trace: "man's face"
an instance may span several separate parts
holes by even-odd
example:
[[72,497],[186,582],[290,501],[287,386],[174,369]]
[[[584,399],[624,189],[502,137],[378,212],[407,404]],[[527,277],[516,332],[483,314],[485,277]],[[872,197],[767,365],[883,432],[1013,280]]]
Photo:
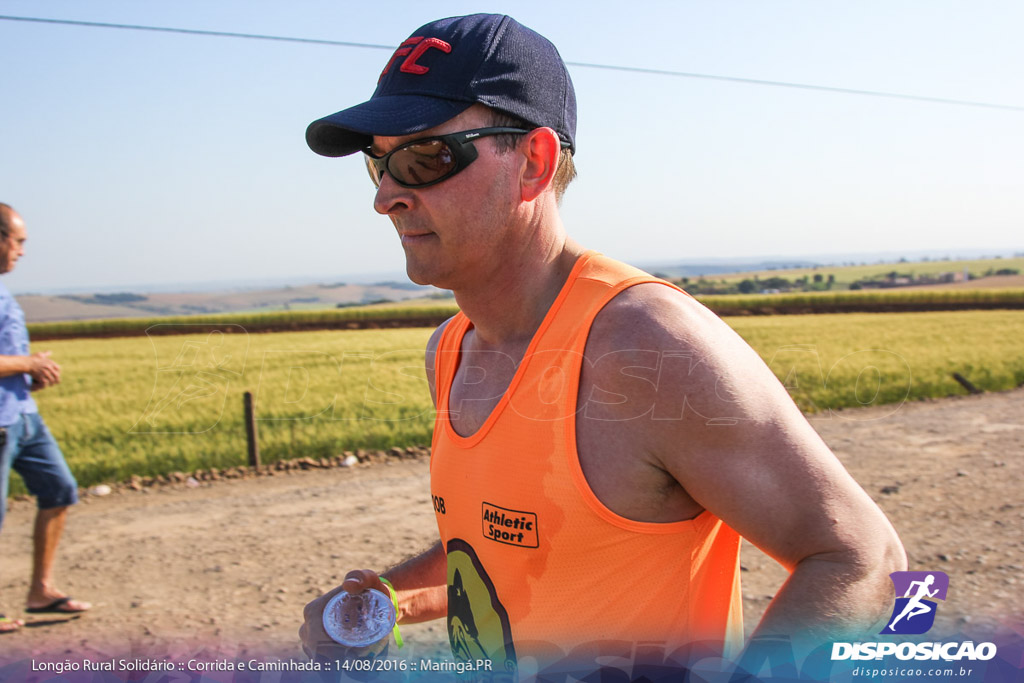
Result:
[[[435,185],[423,188],[403,188],[385,173],[375,198],[374,210],[390,217],[398,233],[406,256],[408,277],[414,282],[452,289],[469,286],[480,278],[492,275],[496,264],[502,256],[503,242],[509,239],[509,230],[518,202],[518,181],[515,173],[517,154],[498,152],[493,138],[482,138],[474,143],[480,156],[467,168]],[[458,116],[434,128],[408,136],[396,137],[374,136],[373,154],[383,154],[404,143],[436,135],[490,126],[490,113],[485,107],[475,105]]]
[[4,263],[0,264],[0,273],[7,273],[13,270],[18,260],[24,253],[24,246],[26,239],[25,225],[21,217],[12,210],[7,217],[10,224],[9,234],[0,251]]

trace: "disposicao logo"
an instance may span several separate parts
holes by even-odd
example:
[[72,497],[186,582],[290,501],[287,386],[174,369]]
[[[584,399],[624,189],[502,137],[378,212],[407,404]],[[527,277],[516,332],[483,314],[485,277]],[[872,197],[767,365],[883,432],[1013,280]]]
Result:
[[[942,571],[908,571],[891,573],[890,577],[894,585],[896,597],[892,613],[880,635],[916,635],[925,633],[931,629],[934,623],[938,604],[935,600],[946,600],[949,583],[949,576]],[[976,644],[972,641],[958,642],[839,642],[833,643],[831,660],[879,660],[893,655],[900,660],[986,661],[992,659],[997,653],[997,646],[990,642]]]
[[892,573],[890,577],[895,587],[896,601],[886,627],[879,633],[885,635],[898,634],[909,635],[924,634],[933,627],[937,609],[937,600],[946,600],[949,583],[949,576],[942,571],[906,571]]

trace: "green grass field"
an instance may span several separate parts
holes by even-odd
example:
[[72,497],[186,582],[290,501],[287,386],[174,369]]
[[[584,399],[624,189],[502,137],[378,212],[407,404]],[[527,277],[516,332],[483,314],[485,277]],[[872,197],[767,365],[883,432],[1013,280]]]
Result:
[[428,443],[432,417],[422,360],[429,329],[416,328],[402,330],[259,334],[211,332],[195,335],[52,341],[32,345],[35,350],[50,349],[63,366],[63,383],[36,395],[41,412],[58,439],[82,485],[125,478],[133,474],[151,475],[213,467],[223,468],[245,463],[245,435],[242,417],[243,392],[254,393],[263,461],[269,462],[294,456],[327,456],[349,449]]
[[774,316],[726,319],[733,328],[755,348],[804,411],[812,412],[868,405],[897,404],[903,401],[967,393],[951,376],[957,371],[983,390],[997,391],[1015,388],[1024,382],[1024,311],[967,311],[963,312],[842,314],[806,316]]
[[[263,462],[303,456],[323,457],[348,450],[429,444],[433,418],[421,354],[430,332],[427,328],[261,334],[206,332],[189,335],[35,342],[33,350],[50,349],[64,370],[64,382],[35,395],[42,414],[57,437],[81,485],[211,467],[223,468],[245,463],[245,434],[242,416],[242,392],[251,391],[255,397]],[[737,317],[726,319],[759,352],[805,411],[885,403],[965,393],[950,375],[957,370],[986,391],[1008,389],[1024,382],[1024,311],[973,311],[963,312]],[[23,491],[19,477],[12,477],[12,494]]]

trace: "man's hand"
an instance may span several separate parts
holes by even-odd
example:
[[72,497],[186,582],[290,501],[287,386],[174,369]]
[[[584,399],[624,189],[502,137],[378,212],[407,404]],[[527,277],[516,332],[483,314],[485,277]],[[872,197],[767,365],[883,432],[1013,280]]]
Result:
[[330,660],[363,657],[382,650],[380,643],[361,648],[348,648],[334,641],[325,631],[323,625],[323,611],[330,599],[343,590],[355,595],[372,587],[388,596],[388,591],[375,572],[371,570],[355,570],[349,572],[341,585],[307,604],[304,610],[304,622],[299,631],[302,648],[306,655],[312,659],[318,657]]
[[33,390],[36,390],[49,387],[59,383],[61,379],[61,367],[54,361],[50,358],[51,352],[46,351],[35,353],[29,356],[29,369],[28,374],[33,378]]

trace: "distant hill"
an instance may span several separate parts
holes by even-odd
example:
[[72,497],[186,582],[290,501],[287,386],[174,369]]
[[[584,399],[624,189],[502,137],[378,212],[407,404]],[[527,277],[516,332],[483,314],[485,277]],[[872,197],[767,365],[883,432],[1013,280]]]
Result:
[[332,308],[388,301],[399,301],[428,296],[439,291],[431,287],[423,287],[407,282],[383,282],[374,284],[355,284],[337,283],[263,289],[203,292],[115,293],[48,295],[29,294],[16,296],[29,323],[130,317],[177,316],[183,315]]
[[[322,309],[360,305],[390,301],[399,302],[438,295],[442,290],[402,281],[388,281],[373,283],[327,283],[248,289],[226,289],[218,291],[138,291],[55,294],[16,294],[29,323],[103,319]],[[833,261],[828,265],[805,259],[728,260],[722,259],[687,263],[635,264],[649,272],[674,280],[695,294],[730,293],[718,285],[734,285],[745,279],[760,280],[783,278],[795,282],[800,279],[826,282],[822,287],[829,290],[847,289],[857,281],[885,279],[906,280],[905,285],[914,286],[922,275],[958,274],[970,276],[963,286],[1020,287],[1020,279],[1013,279],[1011,273],[1000,279],[1002,268],[1024,273],[1024,255],[1015,257],[966,260],[927,259],[916,261],[898,259],[865,263],[851,257],[848,261]]]

